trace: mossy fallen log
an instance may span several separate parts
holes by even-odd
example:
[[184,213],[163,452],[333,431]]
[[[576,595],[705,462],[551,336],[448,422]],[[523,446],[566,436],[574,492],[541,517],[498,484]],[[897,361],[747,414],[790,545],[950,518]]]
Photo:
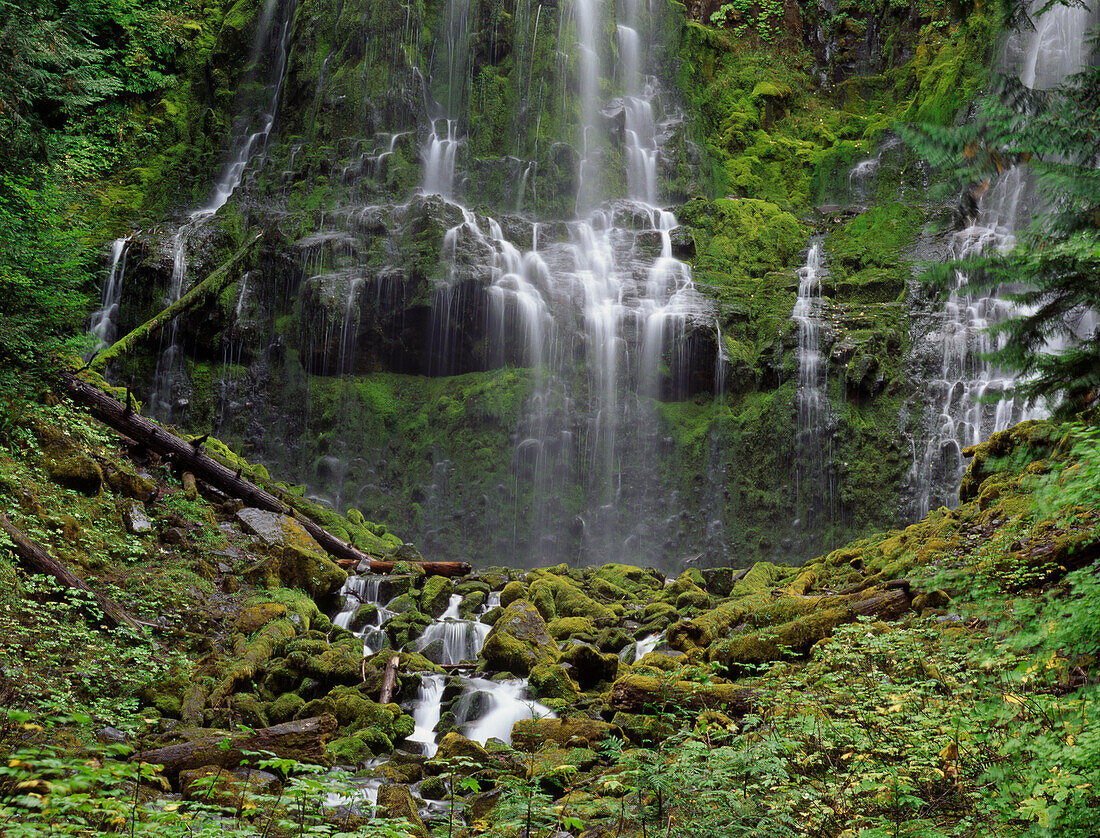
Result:
[[[329,532],[279,499],[206,454],[200,446],[174,435],[153,421],[142,416],[98,388],[80,379],[71,373],[62,371],[60,375],[60,382],[64,390],[77,402],[89,407],[101,421],[150,449],[172,460],[177,467],[189,471],[215,488],[254,507],[296,518],[323,549],[340,562],[357,565],[366,562],[372,572],[387,573],[393,570],[398,562],[380,560],[361,551]],[[467,562],[407,562],[420,566],[426,573],[450,576],[465,575],[473,569]]]
[[231,769],[246,765],[253,765],[272,754],[278,757],[314,764],[325,765],[325,747],[338,727],[337,719],[331,715],[325,714],[243,733],[233,734],[223,731],[204,731],[202,735],[192,740],[134,754],[129,757],[129,761],[163,766],[165,775],[173,779],[182,771],[213,765]]
[[121,605],[96,591],[62,564],[53,558],[43,546],[30,539],[11,523],[5,515],[0,514],[0,528],[12,542],[16,554],[28,565],[36,571],[50,575],[69,588],[87,592],[92,596],[103,613],[104,619],[109,625],[139,628],[142,624],[123,609]]
[[173,320],[209,297],[218,293],[236,279],[236,269],[264,234],[261,232],[241,248],[225,263],[197,284],[175,302],[95,356],[87,365],[90,370],[101,371],[112,361],[127,353],[136,345],[155,335]]

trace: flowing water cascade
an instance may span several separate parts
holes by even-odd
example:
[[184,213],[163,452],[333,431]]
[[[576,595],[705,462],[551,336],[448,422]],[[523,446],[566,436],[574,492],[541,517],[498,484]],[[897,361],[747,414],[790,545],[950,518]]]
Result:
[[[822,295],[822,280],[827,276],[821,238],[816,238],[809,248],[804,266],[799,269],[799,285],[792,317],[798,325],[798,387],[796,392],[797,424],[795,479],[796,509],[802,517],[801,524],[806,533],[817,533],[836,516],[836,477],[833,469],[829,425],[834,419],[828,396],[827,383],[828,360],[822,350],[822,333],[824,325],[824,299]],[[805,544],[812,555],[820,552],[818,544]]]
[[[483,254],[488,263],[489,333],[497,363],[510,361],[533,369],[536,383],[519,428],[514,457],[516,514],[531,522],[530,535],[512,543],[513,561],[539,564],[577,557],[608,560],[658,541],[664,509],[655,472],[659,432],[654,401],[687,396],[697,343],[689,338],[692,328],[713,329],[712,308],[694,288],[689,267],[674,255],[675,216],[656,205],[660,127],[653,117],[658,81],[642,75],[644,33],[640,33],[641,3],[632,0],[617,31],[622,61],[610,74],[620,78],[623,96],[607,104],[600,99],[602,72],[598,39],[603,8],[593,0],[577,0],[574,13],[581,120],[576,202],[581,219],[556,226],[557,236],[543,244],[537,222],[531,228],[531,248],[525,251],[508,240],[498,220],[476,213],[459,203],[458,151],[462,143],[453,102],[463,83],[453,74],[464,69],[465,32],[452,19],[447,29],[448,68],[446,116],[434,119],[422,149],[422,195],[438,195],[458,208],[463,220],[445,233],[444,254],[451,263],[451,282],[434,292],[430,359],[433,376],[456,372],[460,334],[455,313],[470,308],[471,287],[461,279],[472,270],[460,254]],[[603,140],[606,120],[622,120],[628,200],[611,201],[600,193],[609,154]],[[561,500],[578,484],[584,493],[584,506],[563,534]],[[645,558],[659,561],[659,547]],[[721,354],[712,349],[717,369]]]
[[[438,746],[436,728],[442,716],[447,679],[461,687],[461,693],[454,701],[455,725],[468,738],[483,744],[492,737],[509,743],[512,725],[520,719],[555,716],[549,708],[527,697],[527,679],[490,680],[465,676],[422,673],[417,696],[409,703],[416,729],[406,740],[417,745],[430,758]],[[419,638],[411,646],[434,663],[452,668],[464,663],[473,668],[491,627],[478,618],[500,604],[500,592],[493,592],[473,617],[464,620],[459,614],[463,596],[452,595],[443,614],[424,629]],[[399,613],[387,607],[392,600],[383,591],[384,576],[350,575],[341,590],[344,600],[340,610],[333,618],[333,625],[350,631],[363,640],[365,657],[391,647],[384,624]]]
[[94,342],[88,357],[110,346],[116,338],[118,318],[126,269],[126,259],[131,239],[127,237],[114,240],[111,246],[106,277],[102,290],[100,307],[92,314],[89,324],[89,334],[93,337]]
[[[290,48],[296,0],[266,0],[254,37],[249,74],[270,55],[274,56],[269,71],[265,109],[260,112],[258,129],[253,131],[252,103],[244,96],[238,106],[241,123],[221,173],[214,183],[211,196],[205,204],[190,212],[187,219],[177,230],[173,238],[172,270],[164,302],[165,308],[178,301],[190,282],[188,253],[191,243],[203,228],[227,202],[240,185],[250,164],[263,156],[278,113]],[[148,407],[156,417],[171,420],[175,409],[175,395],[186,382],[187,376],[182,364],[182,353],[179,343],[180,317],[172,320],[162,341]]]
[[[1003,297],[1004,287],[982,297],[965,294],[966,275],[956,271],[956,285],[944,308],[942,320],[931,337],[942,346],[940,373],[928,383],[927,426],[924,449],[916,449],[909,477],[915,491],[917,519],[939,505],[954,506],[957,502],[957,487],[968,463],[962,450],[1024,420],[1046,416],[1046,406],[1000,395],[1011,391],[1016,382],[1014,373],[996,367],[983,356],[997,348],[985,330],[1018,313],[1016,305]],[[1055,6],[1037,18],[1035,29],[1018,32],[1006,44],[1006,59],[1024,86],[1038,90],[1051,88],[1082,68],[1087,55],[1085,39],[1092,13],[1087,9]],[[1034,182],[1025,163],[1008,167],[981,198],[978,210],[967,227],[951,236],[950,257],[959,260],[994,248],[1006,252],[1014,246],[1016,232],[1026,226],[1038,207]],[[1032,7],[1033,15],[1044,5],[1038,0]]]
[[477,620],[465,620],[460,617],[459,610],[463,597],[459,595],[452,595],[447,610],[429,627],[423,633],[417,645],[417,651],[422,653],[429,651],[433,644],[439,644],[438,653],[431,656],[443,665],[454,665],[475,660],[491,627]]

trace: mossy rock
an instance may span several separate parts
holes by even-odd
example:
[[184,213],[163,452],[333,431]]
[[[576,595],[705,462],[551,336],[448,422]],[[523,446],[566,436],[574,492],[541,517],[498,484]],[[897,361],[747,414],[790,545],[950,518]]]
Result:
[[358,766],[375,757],[390,753],[393,749],[392,743],[382,732],[368,728],[351,735],[335,739],[326,746],[326,756],[334,765],[345,765]]
[[361,680],[360,671],[362,660],[362,647],[355,648],[350,644],[340,644],[326,648],[321,654],[308,654],[296,651],[287,653],[287,659],[302,673],[328,686],[339,684],[356,684]]
[[597,629],[589,618],[582,617],[564,617],[552,621],[547,624],[548,631],[555,640],[560,641],[574,637],[590,642],[594,641],[597,633]]
[[719,641],[708,648],[707,660],[723,665],[732,675],[740,674],[750,667],[807,653],[816,642],[830,635],[836,627],[853,619],[851,608],[836,607],[811,612],[793,621]]
[[389,738],[393,739],[395,715],[392,710],[371,700],[356,687],[337,687],[329,692],[328,698],[332,703],[332,712],[336,717],[343,734],[348,735],[368,727],[378,730]]
[[121,468],[110,469],[107,478],[107,484],[115,493],[142,503],[147,503],[153,499],[157,492],[157,485],[153,480],[141,476],[129,470]]
[[583,643],[574,643],[565,649],[559,659],[572,667],[572,673],[582,690],[589,690],[600,683],[613,680],[617,674],[620,661],[616,654],[600,652],[595,646]]
[[43,465],[51,480],[59,485],[89,496],[99,495],[105,480],[102,470],[96,461],[82,454],[73,454],[68,456],[57,458],[46,456],[43,461]]
[[235,623],[235,630],[245,635],[250,634],[258,630],[268,623],[275,619],[286,615],[287,609],[284,604],[276,602],[264,602],[247,606],[240,612]]
[[419,790],[420,795],[426,800],[440,801],[445,799],[448,795],[448,787],[446,781],[441,777],[427,777],[422,783]]
[[414,608],[394,616],[387,620],[384,627],[393,647],[398,649],[402,648],[419,637],[428,626],[432,624],[432,619]]
[[438,618],[447,610],[453,587],[452,581],[444,576],[438,575],[429,577],[425,580],[420,599],[420,610],[434,618]]
[[682,612],[693,609],[696,610],[704,610],[710,607],[711,601],[710,597],[705,591],[698,587],[694,586],[693,587],[680,593],[676,599],[675,606],[678,612]]
[[528,578],[536,574],[535,580],[529,583],[528,596],[545,620],[552,620],[562,617],[585,617],[597,625],[615,624],[618,620],[614,611],[590,597],[572,580],[546,572],[537,570],[529,573]]
[[502,607],[506,607],[517,600],[527,598],[527,588],[522,582],[518,581],[508,582],[501,592],[500,601]]
[[480,590],[474,590],[464,596],[459,608],[459,614],[464,619],[471,619],[484,607],[487,601],[488,594]]
[[481,769],[487,769],[496,766],[496,762],[489,754],[484,747],[454,731],[450,731],[440,741],[434,758],[425,765],[426,773],[435,776],[445,773],[449,770],[447,763],[458,758],[469,762]]
[[295,718],[306,702],[298,695],[292,692],[282,694],[268,706],[267,715],[272,723],[277,724],[289,721]]
[[559,719],[522,719],[513,724],[512,737],[512,745],[519,750],[531,752],[538,751],[546,742],[553,742],[559,745],[584,748],[594,747],[609,738],[616,737],[623,738],[623,732],[618,726],[599,720],[576,716]]
[[535,696],[542,700],[558,700],[570,702],[576,702],[580,697],[580,692],[578,687],[564,667],[559,664],[544,663],[537,666],[532,670],[529,676],[529,684]]
[[542,617],[531,602],[521,599],[513,602],[506,608],[487,636],[480,655],[486,669],[511,672],[526,677],[537,665],[557,662],[557,649]]
[[374,625],[379,611],[378,606],[372,603],[362,603],[356,610],[348,624],[348,628],[354,632],[359,632],[368,626]]

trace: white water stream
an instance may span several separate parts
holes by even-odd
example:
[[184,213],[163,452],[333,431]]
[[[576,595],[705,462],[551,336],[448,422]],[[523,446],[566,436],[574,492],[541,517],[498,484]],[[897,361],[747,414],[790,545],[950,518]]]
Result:
[[[554,716],[550,709],[526,696],[527,684],[526,679],[491,680],[466,676],[423,673],[416,698],[409,703],[416,728],[406,741],[415,744],[429,757],[435,754],[437,746],[436,728],[442,716],[444,691],[449,678],[460,685],[463,693],[454,703],[459,710],[454,724],[468,738],[483,744],[493,737],[509,743],[513,724],[520,719]],[[414,649],[423,650],[437,641],[442,641],[441,656],[432,656],[438,664],[453,665],[465,662],[474,666],[490,627],[476,619],[464,620],[458,615],[463,596],[452,595],[447,610],[427,628],[413,644]],[[352,631],[364,641],[364,657],[390,647],[384,624],[394,615],[380,595],[382,576],[351,575],[342,589],[344,603],[333,619],[333,626],[350,630],[357,612],[362,605],[370,605],[376,617],[369,623]],[[480,614],[499,605],[499,592],[493,592]]]

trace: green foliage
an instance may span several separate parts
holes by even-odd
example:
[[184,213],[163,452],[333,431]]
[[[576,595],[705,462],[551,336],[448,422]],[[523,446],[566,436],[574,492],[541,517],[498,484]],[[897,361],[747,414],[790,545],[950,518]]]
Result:
[[[226,770],[197,781],[184,800],[150,797],[150,789],[169,789],[158,765],[125,761],[133,749],[127,745],[64,748],[54,743],[92,723],[88,716],[50,716],[37,723],[29,713],[8,710],[0,712],[0,747],[7,749],[7,758],[0,765],[0,818],[6,837],[27,838],[44,834],[80,836],[104,832],[151,838],[265,838],[276,835],[381,838],[407,838],[414,834],[405,822],[354,813],[360,794],[357,784],[347,774],[262,753],[247,754],[251,766],[279,777],[275,792],[255,790]],[[235,781],[243,790],[225,799],[220,790],[227,781]],[[330,798],[351,804],[343,816],[328,807]]]
[[0,321],[0,384],[11,374],[11,367],[38,368],[54,353],[71,344],[74,332],[82,322],[88,299],[85,293],[89,283],[88,256],[80,248],[79,229],[72,226],[60,191],[40,172],[36,176],[9,174],[0,171],[0,239],[5,243],[0,252],[0,310],[7,313]]
[[[82,706],[99,718],[119,724],[138,712],[139,692],[182,662],[181,655],[159,651],[148,637],[126,628],[107,629],[99,624],[103,617],[92,594],[64,587],[51,577],[14,573],[18,585],[6,595],[0,615],[0,692],[7,691],[7,702],[48,712]],[[33,659],[27,656],[27,649],[34,649]]]

